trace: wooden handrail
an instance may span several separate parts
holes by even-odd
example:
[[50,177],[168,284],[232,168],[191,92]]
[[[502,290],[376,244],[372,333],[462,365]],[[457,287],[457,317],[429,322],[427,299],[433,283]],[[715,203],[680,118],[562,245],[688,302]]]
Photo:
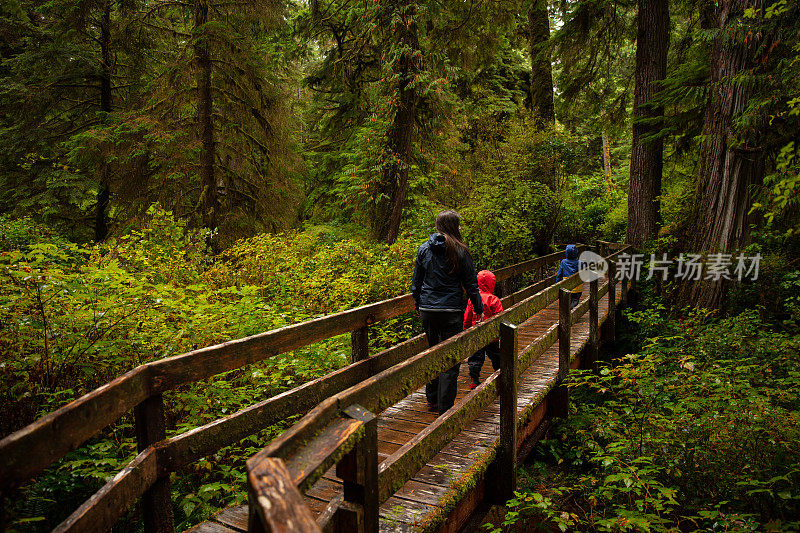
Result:
[[[143,451],[149,464],[155,462],[155,479],[148,475],[138,479],[136,492],[120,491],[131,474],[121,477],[123,483],[114,486],[109,482],[60,526],[68,530],[99,501],[114,501],[119,510],[104,515],[109,520],[116,520],[142,492],[148,489],[159,479],[187,463],[214,452],[288,416],[311,410],[304,418],[269,447],[277,457],[285,457],[291,438],[312,437],[329,424],[339,411],[339,406],[361,403],[373,411],[389,405],[457,360],[498,336],[499,315],[467,333],[466,341],[446,343],[420,353],[425,344],[424,336],[418,336],[364,360],[201,427],[152,445]],[[409,294],[391,299],[142,365],[3,439],[0,443],[0,491],[4,492],[30,479],[142,402],[167,390],[305,346],[336,335],[359,330],[377,322],[398,316],[413,310],[413,298]],[[513,307],[503,317],[512,321],[555,297],[552,276],[503,299],[504,305]],[[564,254],[559,252],[499,269],[495,273],[498,280],[506,280],[560,260]],[[565,279],[557,286],[570,288],[578,283]],[[375,389],[387,389],[388,393],[376,395]],[[120,475],[137,461],[137,456]]]
[[149,367],[140,366],[4,438],[0,443],[0,492],[24,482],[41,472],[55,461],[83,443],[150,396]]
[[261,530],[267,533],[322,533],[314,518],[310,510],[306,505],[300,493],[295,486],[287,469],[282,460],[273,458],[269,458],[248,473],[250,508],[256,510],[250,517],[249,531]]
[[[414,307],[412,295],[401,296],[255,335],[196,350],[180,355],[144,364],[0,440],[0,491],[5,491],[27,481],[72,450],[78,447],[150,396],[189,383],[268,358],[413,311]],[[559,254],[552,254],[496,270],[500,280],[520,274],[557,259]],[[184,461],[190,461],[203,456],[196,453],[183,453]],[[210,439],[202,448],[213,453],[214,439]]]

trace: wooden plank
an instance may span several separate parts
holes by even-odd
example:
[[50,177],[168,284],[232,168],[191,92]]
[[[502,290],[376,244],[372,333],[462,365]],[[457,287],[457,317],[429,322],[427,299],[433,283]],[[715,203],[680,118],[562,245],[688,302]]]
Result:
[[343,495],[340,493],[333,497],[319,514],[317,518],[317,523],[322,531],[325,533],[337,533],[340,528],[339,525],[338,514],[343,501]]
[[152,386],[154,392],[164,391],[185,384],[204,379],[223,372],[260,361],[341,334],[350,332],[370,324],[398,316],[414,309],[413,297],[408,294],[391,299],[363,306],[263,333],[196,350],[147,364],[152,372]]
[[472,392],[457,402],[454,406],[421,432],[413,437],[379,466],[379,484],[380,500],[385,501],[433,457],[437,454],[444,444],[450,441],[463,430],[464,426],[493,401],[497,394],[496,379],[490,378],[482,383]]
[[197,525],[186,532],[187,533],[239,533],[243,530],[232,529],[225,526],[216,522],[211,521],[207,521]]
[[337,494],[341,494],[342,490],[342,483],[331,480],[326,477],[323,477],[316,482],[305,494],[320,500],[329,501],[333,500]]
[[[326,509],[330,502],[321,500],[304,494],[304,501],[309,508],[315,516],[319,516]],[[319,525],[319,519],[318,522]]]
[[[258,464],[257,469],[251,469],[248,473],[250,507],[254,508],[261,527],[268,533],[321,532],[310,510],[305,504],[302,496],[293,483],[292,477],[281,459],[273,458],[266,458]],[[257,529],[257,525],[252,523],[253,515],[248,530]]]
[[69,532],[80,532],[109,531],[118,520],[122,516],[130,509],[148,488],[156,481],[158,474],[157,450],[153,447],[149,447],[134,459],[110,481],[87,500],[65,520],[54,529],[54,533]]
[[436,508],[420,502],[415,502],[392,497],[386,500],[381,506],[380,517],[381,515],[380,531],[419,531],[419,529],[404,528],[400,525],[405,524],[413,526],[417,526],[425,516],[436,510]]
[[54,462],[82,444],[149,396],[150,392],[148,370],[145,366],[137,368],[9,435],[0,441],[0,493],[18,486],[43,471]]
[[378,420],[379,428],[384,427],[390,428],[397,431],[401,431],[406,433],[415,434],[425,429],[426,424],[421,423],[398,418],[388,415],[384,416],[383,413]]
[[393,406],[383,412],[382,417],[390,418],[410,422],[414,422],[426,426],[434,422],[439,416],[437,413],[429,411],[425,412],[414,410],[405,410],[400,407]]
[[406,482],[401,489],[396,492],[393,497],[414,502],[422,503],[427,505],[434,506],[438,505],[440,501],[447,492],[447,487],[418,481],[412,479]]
[[405,444],[413,435],[413,434],[395,430],[387,428],[379,428],[379,440],[383,442],[393,443],[399,445]]
[[248,509],[247,505],[239,505],[241,506],[229,507],[217,513],[212,519],[234,530],[245,532],[247,531],[248,523]]

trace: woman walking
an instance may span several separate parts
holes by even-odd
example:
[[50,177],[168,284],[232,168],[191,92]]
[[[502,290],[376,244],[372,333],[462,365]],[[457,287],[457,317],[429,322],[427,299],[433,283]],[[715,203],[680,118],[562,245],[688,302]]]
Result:
[[[465,290],[474,308],[479,321],[483,319],[483,303],[479,293],[477,279],[471,255],[461,236],[460,229],[460,217],[457,212],[450,210],[438,213],[436,220],[436,232],[418,248],[412,281],[412,294],[424,328],[429,346],[433,346],[462,331],[462,321],[465,309],[461,293]],[[426,395],[429,409],[442,414],[453,406],[457,391],[457,380],[460,364],[457,364],[426,385]]]

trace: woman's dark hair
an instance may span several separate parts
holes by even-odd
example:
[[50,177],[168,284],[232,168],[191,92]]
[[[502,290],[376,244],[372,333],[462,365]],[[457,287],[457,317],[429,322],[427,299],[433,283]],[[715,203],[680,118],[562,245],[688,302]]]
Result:
[[445,236],[445,256],[447,261],[452,267],[451,273],[457,272],[460,268],[459,253],[461,249],[466,255],[470,253],[463,241],[460,231],[460,216],[456,211],[450,210],[439,212],[436,219],[436,230],[441,234]]

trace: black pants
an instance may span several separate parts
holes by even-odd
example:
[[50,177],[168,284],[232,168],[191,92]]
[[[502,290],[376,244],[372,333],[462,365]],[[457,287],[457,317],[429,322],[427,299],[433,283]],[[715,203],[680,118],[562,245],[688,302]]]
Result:
[[[461,332],[462,326],[463,313],[446,311],[421,311],[420,313],[423,327],[425,331],[429,347],[433,346]],[[426,399],[431,404],[437,404],[439,414],[443,413],[453,406],[457,393],[457,381],[460,364],[457,363],[426,385]]]
[[488,355],[494,370],[499,370],[499,361],[500,353],[498,340],[489,344],[483,348],[477,351],[472,355],[468,359],[469,374],[472,379],[479,381],[481,369],[485,361],[485,356]]
[[570,310],[577,306],[579,303],[581,296],[582,293],[578,292],[576,293],[571,293],[570,304]]

